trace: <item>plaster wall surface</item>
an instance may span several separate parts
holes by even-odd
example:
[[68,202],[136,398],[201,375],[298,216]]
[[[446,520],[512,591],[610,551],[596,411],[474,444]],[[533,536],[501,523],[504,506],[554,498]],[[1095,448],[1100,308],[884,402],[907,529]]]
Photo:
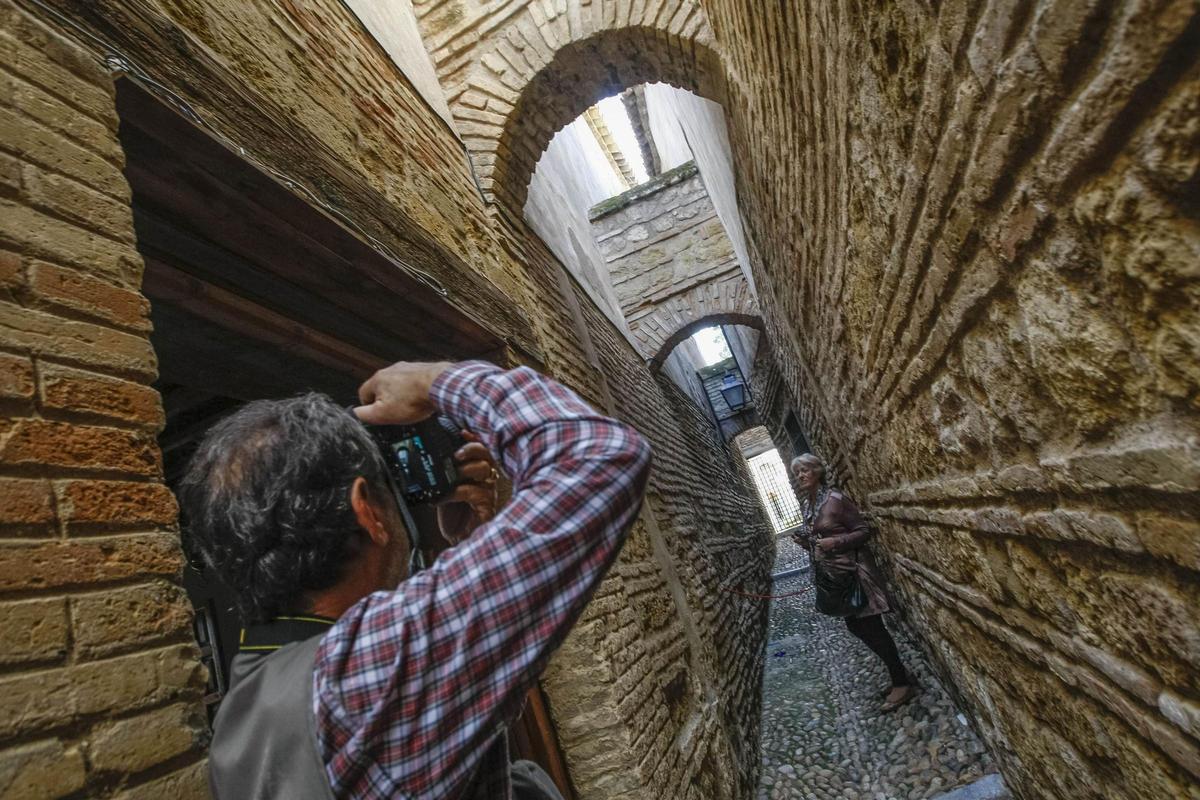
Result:
[[183,98],[214,132],[281,172],[446,288],[447,302],[476,318],[507,343],[506,359],[539,366],[645,432],[657,451],[650,499],[628,547],[543,679],[577,793],[602,798],[741,796],[755,783],[758,687],[766,607],[706,589],[720,579],[761,591],[772,555],[765,522],[751,503],[745,476],[703,417],[667,382],[658,381],[520,215],[485,205],[458,140],[347,8],[339,2],[56,2],[62,18],[4,0],[0,2],[4,129],[0,141],[0,473],[0,602],[5,620],[0,689],[0,792],[7,796],[205,797],[202,669],[190,640],[188,603],[177,581],[181,564],[175,502],[164,485],[156,435],[163,423],[162,401],[151,387],[157,369],[121,151],[112,77],[100,64],[108,48],[122,53]]
[[674,349],[671,354],[663,363],[661,373],[667,376],[689,396],[693,399],[702,411],[707,411],[706,396],[703,385],[697,375],[697,371],[703,364],[697,345],[689,338]]
[[1020,797],[1191,797],[1200,778],[1200,619],[1198,343],[1197,217],[1200,19],[1194,2],[1182,0],[1016,0],[867,3],[611,2],[514,3],[494,19],[481,7],[431,0],[419,15],[453,110],[469,102],[495,103],[496,118],[464,140],[486,160],[484,187],[503,206],[521,198],[536,154],[554,131],[598,95],[656,80],[689,89],[724,106],[750,265],[777,372],[771,380],[774,407],[797,411],[805,434],[839,481],[880,519],[879,546],[907,614]]
[[724,325],[722,328],[731,351],[743,375],[748,381],[752,374],[757,353],[758,344],[762,333],[757,329],[742,325]]
[[588,217],[588,211],[593,205],[623,192],[625,188],[614,172],[585,120],[576,119],[557,133],[538,163],[530,185],[523,215],[527,223],[586,290],[590,299],[600,307],[614,324],[624,326],[625,322],[608,274],[604,256],[597,247]]
[[653,83],[643,86],[643,96],[646,107],[646,114],[652,145],[660,161],[661,169],[665,172],[697,159],[680,120],[677,108],[676,93],[688,94],[668,84]]
[[424,100],[453,130],[454,122],[431,60],[425,48],[413,9],[412,0],[345,0],[347,4]]

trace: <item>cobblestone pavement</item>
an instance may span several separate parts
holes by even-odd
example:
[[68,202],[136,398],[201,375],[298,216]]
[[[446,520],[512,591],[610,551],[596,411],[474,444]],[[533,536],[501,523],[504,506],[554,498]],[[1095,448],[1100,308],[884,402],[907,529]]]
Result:
[[[761,800],[796,798],[823,800],[913,800],[936,796],[995,771],[990,758],[935,679],[923,657],[887,617],[903,659],[921,687],[919,697],[889,715],[878,712],[889,683],[883,664],[846,629],[843,621],[815,613],[810,592],[801,596],[773,601],[765,672],[762,740],[763,774],[757,797]],[[807,564],[807,555],[788,539],[780,539],[775,573]],[[773,594],[798,591],[811,585],[809,573],[776,582]]]

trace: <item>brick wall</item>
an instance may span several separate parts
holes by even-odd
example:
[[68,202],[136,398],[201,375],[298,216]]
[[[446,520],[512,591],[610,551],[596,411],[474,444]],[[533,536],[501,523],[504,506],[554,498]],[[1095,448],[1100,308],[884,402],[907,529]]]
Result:
[[[713,426],[693,400],[665,377],[652,377],[624,335],[616,330],[578,285],[562,284],[566,273],[540,241],[525,234],[522,223],[503,216],[500,226],[516,260],[525,264],[542,312],[533,321],[547,328],[546,355],[556,374],[563,375],[598,407],[614,409],[650,438],[656,453],[646,509],[618,563],[572,635],[553,660],[543,681],[579,797],[636,800],[645,797],[715,798],[747,796],[757,781],[760,690],[767,605],[713,590],[720,585],[764,592],[773,556],[768,524],[756,502],[745,463],[722,445]],[[575,339],[561,336],[565,329],[579,332]]]
[[[580,796],[642,798],[653,785],[675,797],[716,797],[745,792],[754,781],[757,693],[764,608],[704,590],[718,579],[753,588],[765,580],[771,545],[741,489],[745,478],[704,419],[668,385],[661,385],[524,224],[481,198],[461,145],[340,3],[60,1],[55,8],[180,94],[217,134],[249,149],[263,164],[279,169],[446,286],[451,302],[507,339],[513,357],[542,367],[652,435],[658,447],[653,494],[629,548],[545,676],[546,690]],[[1,0],[4,94],[0,236],[2,295],[0,469],[5,501],[0,519],[0,600],[5,609],[0,718],[0,794],[13,797],[118,794],[124,797],[203,796],[202,674],[186,628],[191,618],[177,580],[180,564],[174,502],[160,482],[161,401],[150,387],[156,371],[118,141],[112,79],[63,19]],[[716,483],[726,490],[696,495]]]
[[[717,430],[694,402],[665,377],[652,378],[647,371],[627,369],[632,347],[592,309],[587,317],[600,362],[621,413],[650,437],[655,449],[656,466],[646,502],[654,522],[648,533],[650,553],[634,550],[618,569],[635,614],[622,611],[623,625],[609,630],[620,647],[605,648],[617,673],[616,692],[628,729],[639,733],[631,743],[643,787],[629,797],[716,798],[749,796],[757,783],[761,683],[767,604],[722,592],[722,586],[763,593],[774,554],[767,524],[742,459],[723,445]],[[646,697],[667,697],[666,707],[647,714]],[[600,784],[583,796],[610,797]]]
[[181,566],[172,495],[160,482],[160,458],[154,438],[163,421],[159,396],[146,386],[157,368],[148,337],[148,303],[138,293],[142,264],[136,251],[109,76],[93,60],[6,2],[0,6],[2,57],[0,235],[0,606],[0,794],[7,798],[102,794],[129,785],[133,796],[198,797],[203,718],[197,699],[204,680],[190,640],[190,609],[175,579]]
[[519,200],[537,153],[552,132],[597,97],[644,80],[670,82],[724,104],[753,276],[777,367],[771,406],[797,410],[805,434],[853,495],[874,509],[905,610],[1022,797],[1086,797],[1099,785],[1112,797],[1181,796],[1200,779],[1200,582],[1197,399],[1197,194],[1198,16],[1193,2],[1058,0],[758,4],[729,0],[623,2],[513,3],[494,20],[483,5],[429,0],[418,11],[454,114],[484,108],[491,115],[466,138],[501,204]]

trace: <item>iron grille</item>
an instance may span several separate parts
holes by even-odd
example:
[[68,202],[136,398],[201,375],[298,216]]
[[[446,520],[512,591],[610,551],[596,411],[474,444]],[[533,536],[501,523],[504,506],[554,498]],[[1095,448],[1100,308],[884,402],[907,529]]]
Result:
[[753,480],[776,533],[780,532],[799,525],[801,517],[800,505],[788,479],[787,474],[778,450],[773,449],[748,459],[748,462]]

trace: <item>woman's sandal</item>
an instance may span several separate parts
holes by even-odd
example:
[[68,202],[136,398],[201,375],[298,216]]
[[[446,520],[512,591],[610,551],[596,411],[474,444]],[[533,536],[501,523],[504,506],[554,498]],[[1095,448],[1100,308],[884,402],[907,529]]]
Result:
[[[880,701],[885,701],[890,693],[897,687],[889,685],[888,687],[880,691],[878,695]],[[919,690],[920,687],[914,682],[906,684],[915,691]]]
[[886,713],[890,713],[913,699],[918,694],[915,686],[911,686],[903,687],[906,691],[896,700],[884,702],[881,708],[881,712]]

